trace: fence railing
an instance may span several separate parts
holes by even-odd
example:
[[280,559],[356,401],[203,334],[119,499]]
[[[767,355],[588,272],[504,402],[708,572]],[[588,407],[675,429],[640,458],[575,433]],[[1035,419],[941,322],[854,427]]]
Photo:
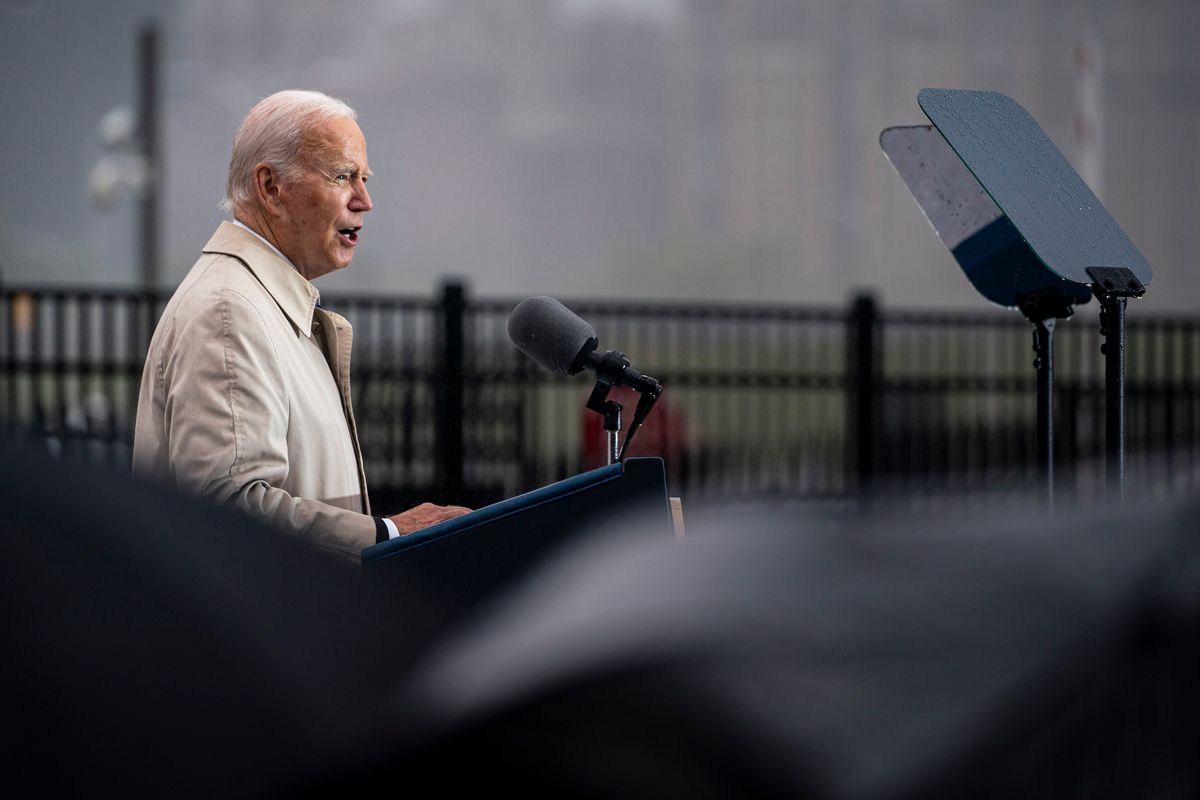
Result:
[[[627,351],[638,369],[658,378],[667,389],[631,450],[665,457],[672,490],[687,497],[715,499],[769,495],[809,499],[854,497],[870,486],[919,493],[1030,489],[1037,479],[1032,329],[1016,314],[950,314],[887,311],[866,295],[841,308],[565,301],[599,330],[602,347]],[[601,419],[582,407],[592,385],[582,376],[567,380],[542,372],[509,343],[504,326],[516,299],[472,299],[460,285],[448,284],[438,297],[327,296],[324,304],[349,318],[355,328],[352,378],[356,415],[374,501],[383,509],[419,498],[478,504],[542,485],[603,462]],[[138,387],[146,347],[168,295],[135,291],[9,289],[0,291],[0,420],[39,436],[60,457],[128,468]],[[1200,486],[1200,318],[1144,319],[1129,315],[1127,479],[1132,489],[1179,495]],[[1094,309],[1087,306],[1056,330],[1055,444],[1059,494],[1086,497],[1103,492],[1103,366]]]

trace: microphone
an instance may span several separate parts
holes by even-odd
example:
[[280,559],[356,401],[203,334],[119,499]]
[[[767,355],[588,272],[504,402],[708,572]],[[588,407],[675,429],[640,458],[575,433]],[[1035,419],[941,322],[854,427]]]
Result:
[[[598,339],[592,326],[553,298],[541,296],[524,299],[515,307],[508,320],[507,327],[510,338],[516,347],[544,368],[557,375],[573,375],[586,368],[597,375],[597,383],[586,405],[588,409],[603,415],[609,438],[609,461],[623,461],[633,438],[664,389],[658,381],[631,368],[624,353],[613,351],[597,354]],[[633,389],[640,395],[633,419],[620,450],[616,446],[616,438],[620,428],[621,404],[606,399],[612,387],[624,385]]]
[[624,354],[614,351],[598,354],[598,339],[593,327],[557,300],[549,297],[539,296],[525,299],[514,308],[507,322],[508,333],[514,345],[546,370],[559,375],[573,375],[585,369],[596,373],[599,380],[612,386],[627,386],[640,393],[659,397],[663,387],[654,379],[631,368]]
[[516,305],[507,322],[507,331],[514,345],[546,370],[558,375],[574,375],[582,369],[585,355],[596,350],[599,341],[592,326],[555,299],[543,296],[527,298]]

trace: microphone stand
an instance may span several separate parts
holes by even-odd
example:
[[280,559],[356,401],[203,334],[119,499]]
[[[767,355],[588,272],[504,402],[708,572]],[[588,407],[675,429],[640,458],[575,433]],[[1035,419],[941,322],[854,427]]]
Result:
[[[604,418],[604,429],[606,433],[607,464],[623,461],[631,441],[661,393],[662,387],[656,381],[629,370],[629,362],[624,353],[609,351],[598,358],[588,353],[589,359],[594,359],[597,382],[586,404],[588,409],[601,414]],[[619,434],[621,427],[622,404],[607,399],[612,387],[626,384],[638,392],[640,396],[631,426],[626,433],[623,444],[618,448]]]
[[610,465],[620,460],[620,452],[618,448],[618,436],[621,429],[621,412],[623,408],[622,404],[607,400],[607,396],[613,385],[598,380],[586,405],[588,409],[603,415],[606,438],[606,464]]

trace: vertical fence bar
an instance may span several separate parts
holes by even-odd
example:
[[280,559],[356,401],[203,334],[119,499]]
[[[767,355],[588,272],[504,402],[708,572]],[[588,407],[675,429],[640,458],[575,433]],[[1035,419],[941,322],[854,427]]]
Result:
[[138,294],[123,298],[123,302],[126,345],[126,355],[128,359],[128,380],[124,396],[124,419],[128,421],[130,431],[135,427],[136,409],[139,396],[139,382],[137,378],[138,359],[144,360],[149,345],[143,342],[141,326],[142,312]]
[[77,413],[78,429],[70,432],[70,436],[75,440],[75,447],[81,450],[96,450],[102,441],[96,425],[97,419],[93,417],[93,412],[100,412],[99,408],[93,408],[93,380],[96,373],[96,361],[89,356],[90,344],[93,340],[91,328],[90,300],[87,294],[81,293],[77,296],[75,305],[76,341],[77,350],[71,365],[76,387],[75,396]]
[[1186,447],[1184,462],[1187,466],[1185,486],[1188,491],[1192,490],[1196,483],[1191,464],[1196,452],[1196,421],[1195,396],[1193,339],[1196,332],[1194,327],[1180,325],[1182,369],[1179,376],[1182,381],[1180,392],[1185,403],[1182,422]]
[[40,371],[45,368],[46,361],[43,357],[42,324],[41,324],[43,301],[44,295],[31,295],[29,318],[29,351],[27,372],[30,386],[29,398],[30,418],[34,429],[39,434],[44,434],[49,423],[46,418],[43,388]]
[[108,399],[108,413],[104,435],[108,443],[108,466],[114,468],[120,466],[119,455],[121,444],[118,428],[118,402],[123,388],[121,384],[121,368],[115,334],[115,317],[118,306],[113,295],[102,294],[97,297],[99,302],[98,313],[100,320],[100,351],[99,356],[101,365],[100,390],[105,393]]
[[442,320],[438,363],[436,364],[438,405],[435,413],[439,470],[438,479],[445,498],[461,499],[464,483],[464,345],[465,287],[459,282],[447,282],[442,286],[440,314]]
[[50,307],[52,321],[48,327],[48,332],[52,334],[51,355],[53,366],[53,400],[51,404],[54,417],[53,428],[61,449],[58,454],[66,452],[69,445],[66,428],[67,412],[67,372],[66,367],[67,339],[67,303],[66,296],[62,291],[53,293],[53,302]]
[[18,376],[17,365],[17,341],[18,331],[17,318],[20,294],[4,292],[0,295],[3,299],[4,327],[4,377],[3,393],[4,397],[3,424],[16,428],[19,417],[17,387]]
[[868,294],[859,294],[853,299],[847,334],[851,342],[846,349],[848,356],[846,368],[849,404],[846,421],[852,422],[847,440],[853,450],[847,461],[854,464],[855,474],[853,483],[862,494],[868,493],[875,477],[876,427],[877,414],[876,401],[876,378],[879,373],[877,364],[879,327],[878,310],[874,297]]

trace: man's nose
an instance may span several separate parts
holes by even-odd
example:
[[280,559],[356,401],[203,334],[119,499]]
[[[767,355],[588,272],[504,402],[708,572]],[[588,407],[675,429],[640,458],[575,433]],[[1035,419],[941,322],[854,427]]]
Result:
[[374,207],[366,186],[366,182],[360,179],[357,183],[356,189],[351,198],[351,210],[362,212],[368,212]]

